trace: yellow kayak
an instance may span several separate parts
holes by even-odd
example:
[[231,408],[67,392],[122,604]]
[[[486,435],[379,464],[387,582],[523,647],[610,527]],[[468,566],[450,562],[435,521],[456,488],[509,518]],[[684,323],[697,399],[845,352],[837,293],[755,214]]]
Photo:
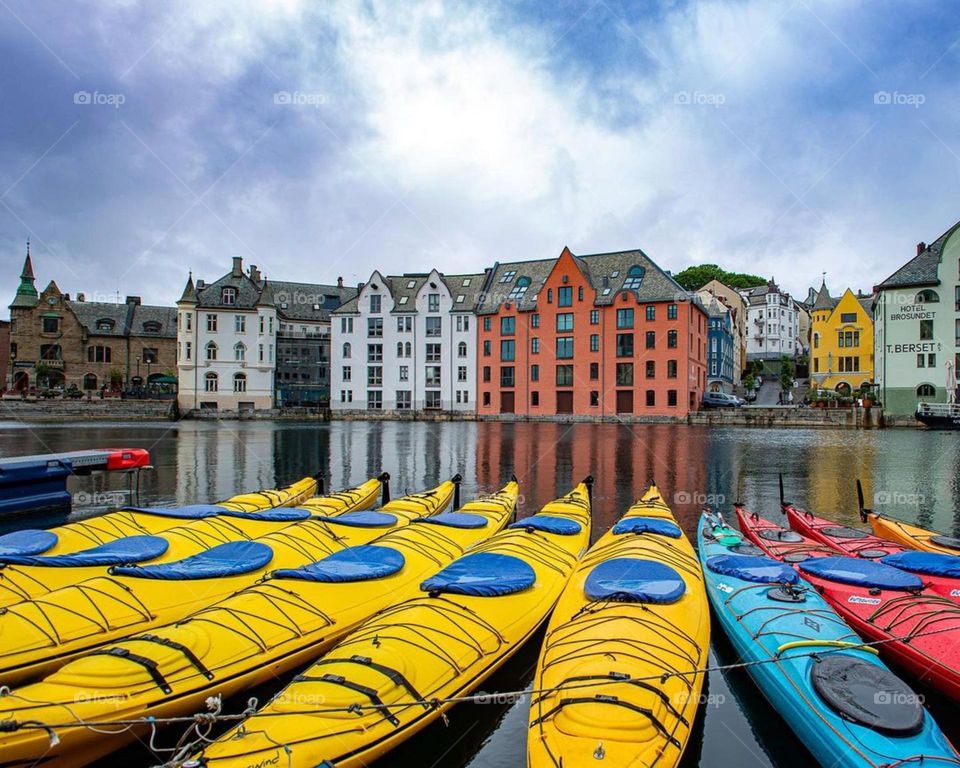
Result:
[[[381,489],[381,479],[376,477],[358,486],[324,497],[313,497],[294,507],[251,509],[249,504],[242,505],[242,510],[225,509],[226,505],[199,505],[147,513],[128,510],[121,514],[135,515],[142,520],[165,519],[167,515],[181,524],[159,533],[124,536],[72,553],[47,555],[0,555],[0,607],[40,597],[57,589],[105,574],[110,566],[137,563],[158,563],[175,561],[227,542],[255,539],[314,515],[335,515],[350,511],[367,509],[374,504]],[[244,498],[256,496],[266,500],[266,496],[246,494]],[[284,494],[285,498],[299,498],[296,494]]]
[[704,676],[688,672],[706,667],[710,630],[709,607],[697,557],[656,487],[652,485],[624,517],[591,548],[570,580],[549,623],[533,687],[528,738],[528,768],[607,766],[619,768],[664,768],[677,765],[689,737],[700,699]]
[[[349,547],[301,568],[273,571],[269,578],[179,622],[75,659],[43,680],[0,697],[0,720],[50,724],[188,715],[203,709],[205,698],[214,695],[225,698],[294,670],[313,660],[374,613],[416,593],[419,582],[503,528],[514,512],[518,494],[517,482],[511,482],[498,493],[469,503],[457,512],[416,519],[377,538],[372,544]],[[82,766],[147,733],[147,729],[106,736],[77,724],[53,729],[60,742],[51,750],[49,732],[35,727],[0,736],[0,752],[7,761],[57,760],[57,765]]]
[[18,531],[0,536],[0,555],[58,555],[91,548],[127,536],[157,534],[183,524],[185,520],[200,516],[208,516],[221,511],[252,512],[279,507],[297,506],[309,500],[317,491],[317,479],[308,476],[282,489],[266,490],[241,494],[213,505],[203,504],[169,508],[126,508],[45,530]]
[[581,483],[569,494],[546,505],[538,515],[517,522],[424,581],[419,594],[373,617],[297,678],[258,713],[205,748],[190,765],[241,768],[260,765],[299,768],[365,766],[440,717],[454,704],[449,699],[469,694],[509,658],[537,630],[551,610],[590,539],[589,484]]
[[960,539],[888,518],[872,513],[867,513],[867,518],[877,536],[897,543],[907,548],[941,553],[955,556],[960,554]]
[[48,674],[74,657],[120,639],[178,621],[260,580],[267,572],[279,568],[298,568],[344,548],[367,543],[385,533],[389,527],[438,512],[448,505],[458,484],[451,479],[429,491],[397,498],[376,511],[352,512],[333,517],[317,517],[290,524],[253,541],[231,541],[178,561],[149,565],[114,566],[108,574],[56,590],[42,597],[10,606],[0,613],[0,685],[10,686]]

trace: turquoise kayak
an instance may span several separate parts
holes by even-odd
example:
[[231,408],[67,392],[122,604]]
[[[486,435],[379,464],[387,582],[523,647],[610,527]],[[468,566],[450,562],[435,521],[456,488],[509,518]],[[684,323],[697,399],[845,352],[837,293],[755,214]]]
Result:
[[960,757],[923,706],[922,699],[886,667],[873,649],[862,646],[859,638],[830,607],[790,566],[769,558],[718,517],[705,512],[698,528],[698,547],[710,602],[719,622],[756,685],[824,768],[877,768],[895,766],[934,768],[960,765]]

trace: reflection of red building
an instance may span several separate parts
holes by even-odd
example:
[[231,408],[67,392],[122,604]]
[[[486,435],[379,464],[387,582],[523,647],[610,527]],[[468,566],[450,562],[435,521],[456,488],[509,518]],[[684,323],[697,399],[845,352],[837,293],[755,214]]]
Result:
[[577,257],[565,247],[558,259],[498,264],[490,276],[484,301],[478,307],[478,414],[519,414],[533,417],[560,414],[601,417],[624,416],[682,416],[697,408],[706,380],[706,315],[699,303],[690,300],[682,287],[639,250]]

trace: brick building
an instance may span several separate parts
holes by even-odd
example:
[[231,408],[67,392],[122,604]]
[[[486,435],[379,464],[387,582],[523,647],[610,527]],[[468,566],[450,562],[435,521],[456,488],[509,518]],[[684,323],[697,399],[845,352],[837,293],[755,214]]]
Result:
[[124,303],[86,302],[81,292],[74,301],[51,280],[43,292],[37,292],[29,247],[18,288],[10,309],[9,377],[6,386],[15,391],[37,388],[64,389],[73,387],[90,392],[104,388],[118,390],[143,384],[176,370],[176,310],[172,307],[142,305],[139,297],[129,296]]
[[701,304],[640,250],[575,257],[566,247],[557,259],[496,264],[487,282],[483,300],[478,307],[478,415],[517,414],[534,417],[561,414],[601,417],[623,415],[682,417],[697,408],[706,383],[707,316]]

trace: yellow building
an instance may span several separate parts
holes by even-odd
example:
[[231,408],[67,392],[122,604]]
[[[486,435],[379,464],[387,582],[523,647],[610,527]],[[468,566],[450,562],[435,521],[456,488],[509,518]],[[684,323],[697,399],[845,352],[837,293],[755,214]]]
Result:
[[873,381],[874,369],[873,316],[871,308],[872,296],[855,294],[848,288],[839,299],[830,296],[824,280],[812,309],[810,368],[811,387],[816,386],[820,389],[853,391]]

